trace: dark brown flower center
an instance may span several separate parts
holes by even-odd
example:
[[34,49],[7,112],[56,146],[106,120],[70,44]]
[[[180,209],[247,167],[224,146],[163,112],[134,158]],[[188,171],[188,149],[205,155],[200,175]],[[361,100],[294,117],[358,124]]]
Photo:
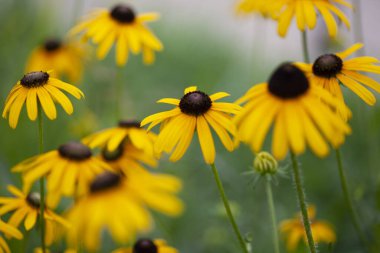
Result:
[[340,73],[343,67],[343,62],[341,58],[334,54],[326,54],[317,58],[312,67],[312,70],[315,75],[320,77],[329,78],[334,77],[339,73]]
[[41,198],[40,194],[36,192],[32,192],[28,194],[26,200],[28,204],[34,208],[38,209],[40,208]]
[[61,145],[58,149],[59,154],[63,157],[71,160],[80,161],[85,160],[91,157],[92,155],[90,148],[83,144],[79,142],[68,142],[68,143]]
[[131,120],[122,120],[121,122],[120,120],[118,126],[124,128],[130,128],[134,127],[136,128],[140,128],[140,123],[139,121]]
[[154,243],[152,240],[148,239],[140,239],[134,244],[133,249],[133,253],[158,253],[158,248]]
[[107,147],[104,147],[102,150],[101,154],[104,160],[108,162],[116,161],[117,160],[123,155],[124,151],[124,142],[121,142],[117,148],[115,150],[111,151],[108,150]]
[[121,175],[113,173],[107,171],[97,176],[90,186],[90,190],[93,194],[94,193],[112,188],[120,184],[121,180]]
[[210,109],[212,105],[212,101],[208,95],[200,91],[194,91],[188,93],[184,95],[180,101],[179,106],[182,112],[189,115],[197,116],[201,115],[205,113]]
[[51,52],[55,51],[61,47],[62,45],[61,41],[58,39],[47,39],[44,44],[44,48],[47,52]]
[[307,78],[303,72],[297,67],[290,63],[284,63],[277,68],[272,75],[269,80],[268,85],[269,92],[274,95],[283,99],[295,98],[302,95],[308,91],[309,87],[309,83]]
[[37,71],[35,72],[31,72],[24,75],[20,82],[24,87],[31,88],[42,86],[48,82],[49,78],[49,74],[45,72],[41,71]]
[[122,4],[118,4],[111,9],[111,17],[115,20],[121,23],[131,23],[135,20],[136,16],[132,8],[131,9],[128,5]]

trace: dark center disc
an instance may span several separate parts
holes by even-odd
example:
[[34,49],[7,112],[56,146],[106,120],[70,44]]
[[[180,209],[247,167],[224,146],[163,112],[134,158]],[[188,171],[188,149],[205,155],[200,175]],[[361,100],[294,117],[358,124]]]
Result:
[[36,192],[32,192],[28,194],[26,200],[29,205],[37,209],[41,208],[40,207],[41,201],[41,197],[39,193]]
[[285,63],[281,65],[274,71],[269,80],[268,85],[269,92],[274,95],[283,99],[287,99],[294,98],[298,97],[304,94],[309,88],[309,83],[307,78],[303,72],[297,67],[290,63]]
[[48,52],[52,52],[57,50],[62,47],[61,46],[62,44],[60,40],[56,39],[49,39],[45,41],[44,45],[44,49]]
[[152,240],[148,239],[140,239],[134,244],[133,249],[133,253],[158,253],[158,248],[154,243]]
[[320,77],[329,78],[334,77],[339,73],[340,73],[343,67],[343,62],[341,58],[336,55],[332,54],[325,54],[327,55],[323,55],[318,58],[317,58],[312,67],[312,70],[315,75]]
[[90,186],[90,191],[93,193],[109,189],[118,185],[121,181],[121,176],[118,174],[112,173],[107,171],[97,176]]
[[59,154],[63,157],[72,160],[80,161],[85,160],[91,157],[92,155],[90,148],[83,144],[79,142],[68,142],[68,143],[61,145],[58,149]]
[[49,74],[45,72],[41,71],[37,71],[35,72],[31,72],[24,75],[20,82],[24,87],[32,88],[41,86],[47,83],[49,79]]
[[209,96],[203,92],[199,91],[194,91],[188,93],[184,95],[180,101],[179,106],[179,107],[183,113],[190,115],[197,116],[201,115],[205,113],[211,108],[212,104],[212,102]]
[[135,20],[136,16],[132,8],[131,9],[128,5],[122,4],[118,4],[111,9],[111,17],[115,20],[121,23],[131,23]]

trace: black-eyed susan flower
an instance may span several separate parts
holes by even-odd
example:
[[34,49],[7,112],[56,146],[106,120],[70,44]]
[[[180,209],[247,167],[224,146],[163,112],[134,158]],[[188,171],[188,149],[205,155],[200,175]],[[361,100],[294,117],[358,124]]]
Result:
[[73,107],[71,102],[61,90],[62,90],[72,95],[76,98],[79,99],[84,96],[81,90],[71,85],[50,76],[50,72],[37,71],[39,72],[32,72],[25,74],[21,80],[17,82],[17,83],[10,92],[6,100],[4,109],[2,115],[3,118],[9,117],[9,123],[12,128],[16,128],[21,110],[25,102],[29,119],[33,121],[38,117],[38,107],[40,104],[46,115],[50,120],[54,120],[57,116],[56,108],[54,103],[56,102],[60,104],[65,111],[69,115],[73,113]]
[[[21,232],[15,227],[11,225],[0,220],[0,232],[4,234],[8,237],[13,237],[19,240],[23,239],[23,236]],[[0,252],[3,253],[11,253],[11,251],[5,239],[1,236],[0,237]]]
[[79,244],[83,245],[86,249],[94,251],[98,249],[102,231],[105,230],[109,232],[113,239],[119,243],[126,243],[135,237],[136,233],[150,230],[152,226],[152,219],[147,208],[149,207],[168,215],[179,215],[182,211],[182,203],[174,194],[180,189],[181,183],[177,178],[171,177],[171,181],[166,180],[165,184],[158,179],[151,177],[144,177],[139,173],[134,173],[132,169],[131,172],[127,177],[121,175],[108,172],[98,175],[96,179],[91,183],[90,187],[89,195],[79,200],[69,211],[67,217],[69,221],[73,224],[67,233],[68,245],[75,246]]
[[317,19],[318,13],[323,18],[326,24],[328,32],[331,37],[336,37],[338,30],[337,23],[333,14],[349,28],[350,28],[350,23],[346,16],[340,9],[335,6],[335,4],[339,4],[347,7],[352,8],[351,4],[350,4],[344,0],[307,0],[309,1],[301,0],[275,0],[280,2],[281,7],[278,16],[278,31],[279,35],[283,37],[286,36],[289,27],[293,18],[297,19],[296,20],[297,26],[299,30],[304,31],[307,29],[313,30],[317,23]]
[[120,121],[117,127],[111,128],[106,129],[91,135],[81,140],[86,144],[92,148],[100,147],[104,147],[111,152],[116,150],[124,140],[128,139],[132,145],[141,150],[149,154],[154,154],[153,150],[153,146],[154,142],[157,138],[156,133],[148,132],[144,129],[140,128],[140,122],[132,120],[127,120],[123,121]]
[[275,19],[276,15],[279,10],[281,6],[281,1],[277,1],[273,0],[274,1],[260,0],[240,0],[236,6],[236,11],[240,14],[248,14],[255,13],[260,14],[265,17],[271,17]]
[[26,71],[27,73],[35,71],[44,71],[55,70],[50,74],[54,77],[58,78],[67,77],[73,82],[77,82],[81,78],[83,70],[83,66],[84,51],[78,42],[68,42],[55,38],[50,38],[46,40],[45,39],[44,43],[33,50],[28,59],[26,67]]
[[159,39],[148,29],[145,23],[154,21],[158,19],[159,15],[155,13],[148,13],[137,15],[131,7],[125,4],[118,4],[109,10],[101,9],[90,14],[88,18],[77,25],[70,31],[70,35],[74,35],[83,32],[83,38],[87,39],[91,38],[94,43],[98,45],[97,56],[99,59],[103,59],[107,55],[113,44],[115,44],[116,52],[116,62],[118,66],[122,66],[126,64],[130,50],[134,54],[143,53],[143,57],[144,63],[149,64],[153,63],[155,57],[154,52],[163,50],[163,46]]
[[119,144],[119,145],[114,151],[110,151],[105,148],[103,148],[100,154],[100,158],[117,172],[121,172],[127,175],[129,170],[138,170],[142,168],[142,164],[148,165],[152,167],[157,167],[158,163],[157,159],[153,154],[144,152],[143,150],[136,148],[130,141],[126,140]]
[[210,96],[203,92],[198,90],[196,86],[192,86],[185,89],[184,95],[181,99],[165,98],[158,101],[158,103],[165,103],[177,106],[174,109],[149,116],[144,119],[141,124],[143,126],[149,124],[148,130],[161,123],[164,125],[158,136],[155,146],[155,151],[160,154],[163,150],[167,153],[173,152],[170,157],[170,161],[177,161],[184,155],[192,140],[194,132],[197,132],[200,144],[205,161],[209,164],[213,164],[215,159],[215,150],[213,138],[210,129],[209,125],[214,129],[223,144],[227,150],[232,151],[235,146],[230,136],[236,135],[236,129],[231,119],[230,114],[235,114],[239,112],[241,108],[238,104],[219,102],[215,101],[230,95],[228,93],[222,92],[215,93]]
[[[307,244],[307,240],[305,231],[301,216],[301,214],[296,214],[294,218],[282,221],[280,225],[280,229],[281,233],[285,236],[286,240],[286,246],[289,251],[294,251],[302,240]],[[314,240],[319,243],[334,243],[336,240],[336,235],[330,223],[325,221],[321,221],[316,219],[316,207],[312,205],[308,207],[308,215],[311,221],[311,229],[313,236]]]
[[[14,227],[19,227],[20,223],[24,220],[24,226],[27,231],[31,230],[36,224],[37,218],[40,213],[40,209],[41,199],[39,193],[33,192],[26,194],[21,191],[13,186],[8,186],[8,191],[15,196],[13,197],[0,197],[0,215],[12,212],[12,213],[8,221],[8,224]],[[49,207],[45,206],[44,215],[46,229],[45,230],[45,241],[47,245],[50,245],[56,237],[58,232],[58,227],[61,226],[67,228],[70,226],[67,221],[52,211]]]
[[254,86],[236,103],[246,103],[243,107],[242,111],[235,119],[238,126],[238,135],[241,140],[250,144],[253,151],[260,152],[266,136],[272,124],[274,125],[272,141],[272,153],[278,159],[283,159],[286,155],[289,148],[296,154],[300,154],[304,152],[306,145],[309,145],[313,152],[319,156],[322,157],[328,154],[329,148],[327,142],[331,143],[335,148],[344,143],[345,135],[350,134],[351,130],[347,123],[340,118],[333,108],[337,107],[338,101],[329,93],[325,90],[309,81],[303,72],[293,64],[285,63],[276,69],[267,83],[262,83]]
[[345,105],[344,98],[340,84],[341,84],[349,89],[357,95],[366,103],[372,107],[375,103],[377,98],[366,88],[369,88],[379,93],[380,91],[380,84],[373,79],[360,73],[361,72],[380,74],[380,69],[379,60],[373,57],[365,56],[346,59],[348,57],[359,49],[363,47],[363,44],[357,43],[342,52],[334,54],[326,54],[318,57],[313,64],[300,63],[296,63],[307,75],[311,81],[327,90],[335,97],[341,101],[341,105],[338,110],[342,117],[346,119],[350,117],[349,111],[344,110]]
[[43,177],[47,177],[47,184],[48,196],[47,200],[49,205],[55,207],[59,202],[61,196],[70,196],[78,197],[86,193],[87,185],[94,179],[96,175],[108,170],[112,170],[108,165],[93,155],[91,149],[80,142],[69,142],[62,145],[57,149],[28,159],[12,168],[12,172],[21,172],[23,176],[24,187],[26,192],[35,181]]
[[121,248],[114,251],[111,253],[178,253],[178,250],[168,245],[167,244],[165,240],[159,239],[152,240],[147,238],[144,238],[137,240],[133,246],[134,247],[125,248]]

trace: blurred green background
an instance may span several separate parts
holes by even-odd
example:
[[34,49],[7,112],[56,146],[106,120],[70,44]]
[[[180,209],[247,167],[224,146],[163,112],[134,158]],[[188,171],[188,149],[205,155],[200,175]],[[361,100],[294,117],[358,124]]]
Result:
[[[253,84],[265,81],[273,69],[283,61],[302,60],[299,34],[293,29],[285,40],[277,38],[275,23],[255,17],[242,18],[235,16],[233,0],[218,6],[219,0],[212,5],[197,0],[192,4],[182,1],[129,1],[137,11],[160,11],[163,18],[150,26],[163,42],[165,50],[157,55],[157,60],[153,66],[143,66],[140,55],[131,57],[124,70],[124,118],[141,119],[148,115],[170,108],[164,105],[156,105],[155,101],[164,97],[181,97],[184,87],[196,85],[208,94],[222,90],[231,93],[231,97],[225,100],[233,101],[240,96]],[[184,180],[184,187],[181,196],[186,204],[186,211],[180,218],[172,219],[159,215],[155,230],[148,236],[164,238],[183,253],[225,253],[238,252],[239,248],[220,201],[210,168],[204,164],[196,138],[183,159],[171,164],[164,155],[159,167],[159,171],[176,175]],[[108,7],[117,1],[62,1],[2,0],[0,11],[0,101],[2,105],[11,88],[23,75],[26,60],[30,52],[47,37],[63,37],[78,15],[100,6]],[[374,247],[380,248],[380,205],[379,148],[380,110],[378,106],[370,108],[355,96],[346,91],[348,104],[352,109],[354,117],[351,121],[353,132],[347,139],[342,149],[352,194],[359,211],[362,224]],[[49,151],[70,140],[78,140],[87,134],[116,124],[113,111],[116,68],[113,50],[105,61],[99,62],[93,57],[85,63],[85,76],[78,86],[85,92],[86,100],[74,101],[75,113],[69,117],[59,108],[57,121],[45,121],[45,148]],[[220,171],[227,193],[233,205],[237,220],[242,231],[252,239],[253,252],[264,253],[273,253],[270,220],[263,181],[252,186],[252,177],[243,173],[251,170],[253,156],[249,148],[242,144],[234,153],[227,152],[215,137],[217,149],[216,165]],[[308,202],[316,205],[319,219],[327,220],[334,226],[338,239],[331,252],[359,253],[364,252],[354,231],[341,191],[334,154],[321,161],[310,153],[300,156]],[[10,129],[6,120],[0,120],[0,144],[1,194],[6,194],[6,185],[11,183],[20,186],[19,175],[10,174],[9,170],[13,165],[37,153],[37,124],[28,120],[24,109],[17,130]],[[289,172],[287,178],[280,178],[274,188],[274,195],[279,221],[292,217],[298,210],[295,192]],[[312,53],[314,57],[330,48],[341,50],[352,42],[346,30],[336,41],[329,43],[322,26],[311,35]],[[106,236],[102,252],[108,252],[117,246]],[[27,252],[31,252],[38,240],[32,236]],[[367,44],[370,48],[377,44],[376,38],[368,37]],[[329,252],[327,245],[320,245],[320,252]],[[14,252],[20,252],[17,242],[13,242]],[[279,164],[286,167],[290,159],[286,159]],[[373,56],[380,58],[379,50],[375,49]],[[300,247],[298,252],[307,252],[306,248]],[[376,1],[367,1],[373,8]],[[282,252],[286,251],[282,240]]]

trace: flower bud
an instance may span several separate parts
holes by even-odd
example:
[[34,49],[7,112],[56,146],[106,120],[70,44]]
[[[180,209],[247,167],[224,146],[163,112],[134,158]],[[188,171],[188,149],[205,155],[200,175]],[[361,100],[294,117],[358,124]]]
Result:
[[274,174],[277,172],[278,168],[278,163],[276,160],[270,153],[264,151],[257,154],[254,160],[254,167],[255,171],[263,175],[268,173],[270,174]]

